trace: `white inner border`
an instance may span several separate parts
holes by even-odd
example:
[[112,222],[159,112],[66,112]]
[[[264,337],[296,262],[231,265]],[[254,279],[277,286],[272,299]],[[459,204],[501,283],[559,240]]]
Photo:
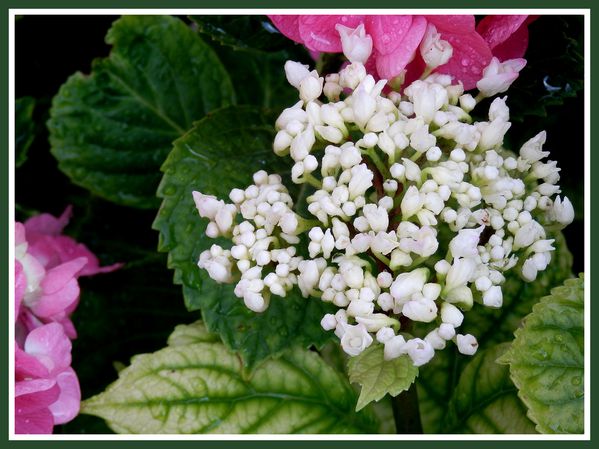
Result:
[[[548,440],[590,440],[590,386],[590,348],[590,241],[590,54],[590,9],[466,9],[456,9],[318,9],[318,14],[369,14],[375,12],[380,15],[401,13],[406,14],[507,14],[522,13],[544,15],[584,15],[584,229],[584,265],[585,269],[584,302],[585,309],[584,324],[585,356],[584,385],[585,393],[584,404],[585,412],[584,421],[585,433],[581,435],[425,435],[382,435],[378,434],[358,435],[275,435],[271,434],[255,435],[110,435],[18,435],[14,432],[14,326],[9,326],[9,396],[9,440],[120,440],[284,440],[326,441],[337,440],[353,441],[408,440],[441,441],[454,440]],[[15,15],[159,15],[163,14],[182,15],[229,15],[296,14],[300,13],[313,14],[315,10],[294,9],[71,9],[9,9],[8,19],[9,43],[9,255],[9,273],[14,272],[15,139]],[[14,322],[14,275],[9,275],[9,323]]]

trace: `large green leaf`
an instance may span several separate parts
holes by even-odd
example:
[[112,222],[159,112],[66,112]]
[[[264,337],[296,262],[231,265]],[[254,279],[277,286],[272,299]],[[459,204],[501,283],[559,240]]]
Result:
[[273,52],[290,48],[291,46],[301,48],[279,32],[266,16],[254,15],[195,15],[189,17],[196,25],[199,32],[217,41],[223,45],[229,46],[236,49],[266,52]]
[[508,352],[500,360],[509,364],[512,378],[519,390],[518,394],[529,409],[529,416],[537,425],[537,430],[544,433],[584,433],[584,279],[582,275],[577,279],[570,279],[565,281],[564,285],[553,289],[550,296],[543,298],[541,302],[534,306],[532,313],[526,317],[523,327],[515,332],[516,337]]
[[361,385],[361,391],[355,410],[360,410],[373,401],[378,401],[386,395],[396,396],[410,387],[418,374],[418,368],[414,366],[410,358],[406,355],[388,361],[384,360],[383,351],[384,347],[380,344],[374,344],[355,357],[351,357],[348,362],[348,370],[350,381]]
[[169,346],[154,353],[135,356],[130,366],[119,373],[119,379],[104,392],[82,403],[82,412],[103,417],[112,429],[120,433],[364,433],[376,430],[376,423],[371,416],[354,412],[355,394],[345,377],[326,364],[316,353],[297,348],[289,350],[279,358],[265,361],[250,372],[245,369],[239,358],[219,343],[198,323],[177,328],[171,338]]
[[[459,331],[464,334],[471,333],[477,337],[481,350],[512,339],[513,333],[521,324],[522,320],[542,297],[548,294],[553,286],[558,285],[571,276],[572,256],[567,247],[562,233],[556,235],[555,251],[550,265],[538,277],[534,282],[529,283],[522,281],[520,277],[512,273],[507,278],[503,286],[504,298],[503,308],[492,309],[476,304],[473,309],[465,313],[464,323]],[[417,383],[423,428],[426,433],[436,433],[441,431],[441,418],[447,413],[449,401],[466,363],[470,362],[470,357],[462,355],[457,351],[454,345],[450,344],[447,349],[437,353],[431,362],[421,367]]]
[[155,191],[160,179],[159,168],[171,148],[171,143],[191,128],[193,122],[203,117],[207,112],[235,102],[234,93],[230,78],[217,57],[208,45],[179,19],[166,16],[125,16],[115,22],[106,37],[106,42],[113,45],[109,57],[94,61],[91,75],[75,74],[68,79],[54,99],[48,124],[53,155],[58,159],[60,168],[76,183],[103,197],[121,204],[146,208],[158,206]]
[[308,346],[312,344],[320,345],[330,338],[330,333],[325,333],[320,326],[320,319],[330,309],[323,301],[302,298],[295,289],[284,298],[273,296],[268,309],[260,314],[250,311],[233,293],[233,285],[216,284],[197,265],[200,253],[215,243],[227,243],[205,237],[206,220],[200,218],[193,202],[192,191],[196,190],[227,199],[231,188],[248,186],[252,181],[252,173],[263,168],[270,172],[281,172],[282,161],[272,153],[274,115],[259,112],[249,107],[231,107],[216,112],[199,121],[189,133],[175,142],[175,146],[162,168],[165,173],[157,194],[164,200],[153,227],[160,231],[160,251],[169,251],[169,266],[175,269],[175,282],[182,283],[186,305],[191,310],[201,309],[204,321],[210,330],[219,334],[230,348],[240,351],[246,362],[250,365],[293,344]]
[[528,433],[535,433],[534,424],[526,417],[526,409],[517,396],[517,391],[510,378],[509,369],[505,366],[499,364],[495,361],[507,348],[507,344],[502,344],[478,353],[463,370],[450,402],[442,427],[443,433],[474,433],[478,434],[493,433],[509,433],[513,434]]
[[35,105],[35,99],[31,97],[22,97],[15,100],[15,152],[15,166],[18,167],[22,165],[27,159],[27,152],[35,136],[35,124],[33,120],[33,112]]

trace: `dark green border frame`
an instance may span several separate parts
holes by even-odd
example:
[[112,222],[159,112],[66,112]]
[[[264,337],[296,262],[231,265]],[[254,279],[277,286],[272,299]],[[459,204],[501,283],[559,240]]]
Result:
[[[598,34],[591,31],[597,28],[598,16],[593,18],[593,9],[599,11],[599,3],[594,9],[592,0],[572,0],[568,2],[556,0],[489,0],[485,2],[470,0],[423,0],[407,2],[399,0],[304,0],[265,0],[250,5],[248,0],[93,0],[84,3],[76,0],[63,0],[50,2],[42,0],[0,0],[0,30],[0,50],[2,55],[0,65],[0,101],[4,111],[0,125],[0,136],[3,136],[0,157],[0,211],[4,218],[0,220],[0,253],[4,255],[0,260],[0,286],[8,286],[8,150],[9,146],[8,131],[9,98],[8,83],[8,31],[9,9],[46,8],[114,8],[189,8],[307,8],[364,8],[371,10],[378,8],[465,8],[482,9],[511,8],[515,9],[549,8],[587,9],[591,11],[590,48],[599,49]],[[591,447],[592,441],[563,440],[559,441],[519,440],[515,437],[509,440],[493,441],[474,440],[450,441],[416,441],[305,441],[266,441],[262,440],[240,441],[90,441],[8,441],[8,393],[7,389],[8,371],[8,290],[4,287],[1,292],[2,304],[1,323],[4,330],[1,335],[0,348],[0,359],[5,373],[2,377],[3,386],[0,390],[0,447],[34,447],[104,447],[108,444],[120,447],[162,447],[174,444],[178,446],[209,448],[245,447],[266,449],[284,446],[290,448],[325,446],[329,449],[337,448],[382,447],[396,447],[402,445],[419,448],[440,447],[447,449],[470,447],[478,447],[482,444],[487,448],[502,447],[518,441],[530,448],[540,448]],[[593,130],[593,120],[599,107],[599,88],[591,89],[591,130]],[[595,240],[591,238],[586,244],[590,246],[591,264],[599,258],[599,249]],[[591,345],[591,369],[599,369],[598,344]],[[599,412],[595,404],[591,401],[591,438],[597,425]],[[591,87],[599,72],[599,57],[591,63]],[[599,321],[599,307],[591,308],[591,321]],[[591,172],[599,170],[599,159],[591,157]],[[598,270],[594,268],[586,275],[592,282]],[[597,190],[597,182],[591,179],[590,195]],[[594,139],[599,133],[596,129],[591,135],[591,156]],[[590,218],[595,218],[591,203]],[[590,327],[592,344],[595,335]]]

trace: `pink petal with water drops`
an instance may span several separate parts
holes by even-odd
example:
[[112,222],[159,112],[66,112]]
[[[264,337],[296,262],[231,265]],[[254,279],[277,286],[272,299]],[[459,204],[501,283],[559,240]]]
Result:
[[410,29],[412,22],[412,16],[406,15],[377,15],[366,17],[366,31],[372,38],[374,47],[379,54],[385,55],[393,52],[401,43]]
[[303,43],[299,31],[299,15],[268,15],[269,18],[278,30],[285,36],[294,41],[299,43]]
[[56,323],[50,323],[33,330],[27,337],[24,347],[25,352],[37,358],[48,370],[51,376],[62,371],[70,366],[71,362],[71,343],[60,324]]
[[54,418],[54,424],[61,424],[71,421],[78,413],[80,408],[81,396],[80,388],[77,376],[72,368],[69,368],[57,375],[56,380],[60,388],[60,394],[57,400],[49,406]]
[[511,59],[522,58],[527,50],[529,39],[529,33],[527,25],[523,25],[505,41],[499,44],[492,49],[494,55],[502,62]]
[[501,44],[507,40],[522,27],[528,16],[526,15],[489,15],[482,19],[478,25],[476,30],[487,43],[492,50],[497,46]]
[[17,413],[15,420],[15,434],[51,434],[53,430],[54,420],[52,414],[48,408],[43,408],[27,413]]
[[469,33],[475,30],[475,19],[473,15],[426,15],[425,18],[436,27],[438,32],[447,32],[463,34]]
[[358,15],[302,15],[299,19],[299,32],[304,45],[311,50],[325,52],[342,52],[342,47],[340,37],[338,32],[334,26],[338,23],[350,28],[354,28],[364,21],[364,16]]
[[488,64],[492,58],[492,54],[487,43],[475,32],[467,34],[462,34],[442,33],[441,38],[448,41],[453,46],[453,54],[449,61],[444,65],[438,68],[435,72],[448,74],[453,76],[455,80],[461,80],[464,85],[465,90],[473,89],[476,85],[476,82],[481,79],[483,70]]
[[397,47],[394,52],[386,55],[377,54],[376,61],[377,72],[380,77],[384,79],[390,80],[398,75],[414,57],[419,45],[426,30],[427,22],[423,17],[415,16],[408,32],[403,40]]

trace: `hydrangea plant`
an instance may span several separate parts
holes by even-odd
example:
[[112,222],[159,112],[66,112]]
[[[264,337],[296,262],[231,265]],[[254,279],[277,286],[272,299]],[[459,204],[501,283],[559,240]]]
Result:
[[[26,433],[63,432],[172,433],[581,433],[584,429],[584,276],[572,279],[573,258],[567,246],[580,223],[581,194],[572,189],[569,162],[559,151],[560,136],[549,117],[525,122],[538,109],[521,105],[528,74],[564,72],[562,64],[538,69],[539,58],[526,53],[529,25],[548,28],[552,23],[532,16],[408,15],[123,17],[114,22],[105,39],[113,47],[108,56],[94,61],[90,75],[72,75],[53,98],[48,124],[52,153],[71,182],[85,188],[55,194],[52,182],[17,208],[24,224],[16,223],[15,288],[16,432]],[[26,97],[18,101],[18,174],[31,170],[41,153],[34,122],[45,102]],[[79,220],[63,235],[71,208],[58,218],[35,212],[45,195],[73,198]],[[119,264],[101,268],[101,261],[125,260],[125,268],[95,281],[78,277],[117,269]],[[582,67],[573,40],[567,40],[567,67]],[[551,99],[541,98],[539,112],[570,94],[553,90]],[[573,92],[581,87],[580,77],[565,75]],[[160,238],[157,255],[151,221]],[[100,259],[78,241],[91,244]]]

